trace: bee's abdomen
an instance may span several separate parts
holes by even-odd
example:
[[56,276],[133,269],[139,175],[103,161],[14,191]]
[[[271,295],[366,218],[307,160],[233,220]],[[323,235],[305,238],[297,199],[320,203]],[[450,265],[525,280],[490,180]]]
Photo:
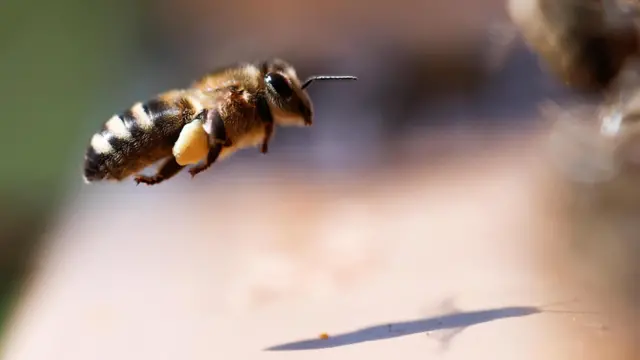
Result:
[[137,103],[128,110],[120,114],[115,115],[106,122],[101,130],[93,135],[85,156],[84,169],[84,180],[88,182],[111,179],[116,180],[121,180],[151,164],[171,154],[171,148],[178,137],[182,127],[200,111],[201,107],[197,101],[188,97],[181,96],[171,98],[161,97],[142,103]]

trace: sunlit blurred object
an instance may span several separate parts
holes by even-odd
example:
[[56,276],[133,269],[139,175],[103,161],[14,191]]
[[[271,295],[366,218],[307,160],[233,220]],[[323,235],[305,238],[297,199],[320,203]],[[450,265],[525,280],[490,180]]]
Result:
[[557,184],[565,197],[565,215],[568,224],[570,251],[564,260],[573,273],[572,281],[586,287],[592,299],[596,299],[612,318],[625,337],[633,339],[620,347],[635,352],[638,333],[637,321],[640,311],[637,305],[640,298],[637,283],[640,278],[638,235],[640,228],[637,220],[640,213],[640,130],[640,73],[635,63],[631,63],[612,84],[604,102],[600,104],[562,105],[550,104],[543,107],[545,117],[551,121],[551,136],[549,158],[560,176]]
[[595,183],[612,180],[619,173],[620,161],[614,155],[615,144],[611,139],[601,136],[598,125],[603,120],[598,118],[597,109],[592,106],[585,105],[563,110],[557,104],[549,102],[542,107],[543,115],[551,122],[550,143],[549,141],[551,163],[566,176],[573,181],[584,183]]
[[[585,103],[562,106],[552,102],[548,102],[541,106],[542,114],[551,124],[551,136],[552,160],[574,181],[597,183],[612,181],[630,176],[629,171],[640,163],[640,63],[634,61],[628,63],[605,93],[604,103],[592,103],[585,100]],[[626,176],[620,173],[627,171]]]
[[629,57],[637,53],[639,44],[638,29],[631,16],[606,0],[509,0],[508,5],[509,14],[529,45],[556,77],[572,88],[582,90],[604,90],[615,79]]

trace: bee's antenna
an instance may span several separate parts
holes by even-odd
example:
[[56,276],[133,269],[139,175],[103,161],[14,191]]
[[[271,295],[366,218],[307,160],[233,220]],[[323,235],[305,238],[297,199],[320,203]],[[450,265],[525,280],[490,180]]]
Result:
[[307,79],[302,86],[302,89],[304,89],[310,85],[310,84],[316,80],[357,80],[357,77],[353,76],[324,76],[320,75],[322,76],[312,76]]

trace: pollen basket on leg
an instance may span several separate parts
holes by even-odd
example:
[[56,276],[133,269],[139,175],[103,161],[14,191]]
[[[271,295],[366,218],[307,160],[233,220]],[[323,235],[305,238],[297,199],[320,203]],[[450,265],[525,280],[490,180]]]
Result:
[[153,127],[153,121],[149,115],[146,111],[142,103],[138,102],[131,109],[133,115],[138,125],[143,129],[149,129]]
[[105,124],[105,128],[117,138],[122,139],[126,139],[131,137],[131,134],[127,128],[121,117],[117,115],[112,116]]
[[112,145],[110,143],[102,134],[98,133],[94,134],[91,140],[91,146],[95,151],[96,153],[101,154],[105,154],[110,152],[113,151]]
[[178,139],[175,143],[172,150],[174,158],[178,164],[184,166],[190,164],[195,164],[205,158],[209,150],[208,134],[206,133],[200,120],[195,120],[184,126],[180,134]]

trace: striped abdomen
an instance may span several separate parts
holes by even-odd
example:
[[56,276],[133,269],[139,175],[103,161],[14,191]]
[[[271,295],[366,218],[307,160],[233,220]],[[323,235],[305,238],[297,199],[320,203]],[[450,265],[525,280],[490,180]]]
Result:
[[163,158],[170,156],[172,147],[178,137],[183,126],[193,118],[203,109],[199,101],[188,96],[183,92],[171,92],[144,103],[137,103],[128,110],[120,114],[115,115],[106,122],[100,132],[93,135],[85,156],[84,169],[84,178],[86,182],[102,180],[121,180],[143,169],[147,166]]

